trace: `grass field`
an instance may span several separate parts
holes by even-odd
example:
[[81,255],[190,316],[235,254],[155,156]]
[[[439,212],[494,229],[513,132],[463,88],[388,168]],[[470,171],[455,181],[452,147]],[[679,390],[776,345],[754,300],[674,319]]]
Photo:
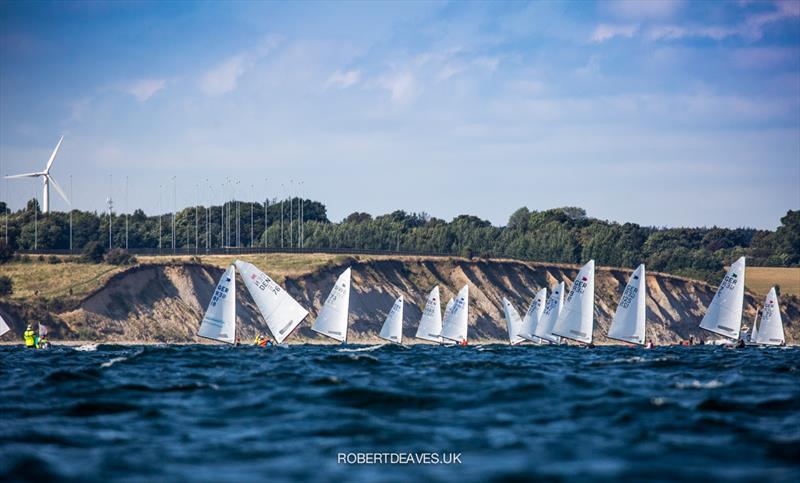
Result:
[[[70,261],[74,257],[61,257],[62,263],[50,263],[38,261],[6,263],[0,269],[0,274],[10,276],[13,284],[12,300],[24,300],[38,296],[50,298],[57,297],[82,298],[101,286],[115,274],[129,268],[125,266],[117,266],[106,264],[87,264]],[[287,276],[295,276],[314,271],[329,263],[337,263],[343,261],[348,257],[341,255],[315,254],[264,254],[256,255],[223,256],[219,255],[199,257],[202,263],[225,268],[237,258],[255,264],[280,282]],[[146,264],[169,263],[173,260],[179,262],[189,262],[192,258],[186,255],[176,257],[138,257],[138,263]]]
[[753,267],[746,267],[745,284],[748,290],[761,295],[765,295],[773,285],[779,285],[781,293],[800,296],[800,268]]

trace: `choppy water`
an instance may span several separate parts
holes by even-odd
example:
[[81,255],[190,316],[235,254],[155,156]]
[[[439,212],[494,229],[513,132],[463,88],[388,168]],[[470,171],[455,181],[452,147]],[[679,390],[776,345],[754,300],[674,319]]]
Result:
[[[19,479],[94,481],[175,481],[328,480],[393,481],[518,479],[643,480],[731,480],[800,481],[800,349],[661,348],[650,351],[628,348],[507,347],[497,346],[458,348],[385,346],[373,351],[348,352],[334,346],[296,346],[270,349],[194,346],[130,347],[102,345],[94,352],[62,348],[38,352],[0,347],[0,481]],[[460,452],[460,464],[352,465],[337,463],[338,452],[431,452],[443,459]]]

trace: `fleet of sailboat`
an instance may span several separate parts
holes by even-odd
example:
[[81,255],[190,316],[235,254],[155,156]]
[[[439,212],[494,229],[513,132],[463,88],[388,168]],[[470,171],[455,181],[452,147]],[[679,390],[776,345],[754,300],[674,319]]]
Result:
[[[509,344],[515,345],[527,342],[560,344],[566,339],[589,345],[593,343],[595,264],[591,259],[579,271],[567,293],[564,282],[557,283],[548,297],[547,287],[537,291],[524,317],[520,316],[513,303],[506,297],[502,297],[502,307],[506,322]],[[279,285],[253,264],[238,260],[224,272],[215,289],[198,331],[198,336],[229,343],[235,342],[236,322],[235,279],[237,270],[277,343],[282,343],[309,313]],[[415,337],[426,341],[443,344],[467,344],[469,328],[469,285],[464,285],[448,303],[442,317],[439,286],[434,286],[427,296]],[[744,295],[745,260],[743,256],[729,268],[700,324],[702,329],[737,341],[740,335]],[[646,306],[647,290],[645,265],[641,264],[632,272],[622,293],[607,334],[607,338],[635,345],[646,345]],[[311,328],[316,332],[343,343],[347,342],[351,271],[348,267],[337,279]],[[769,292],[747,336],[748,342],[755,345],[784,345],[785,339],[777,294],[774,286]],[[392,343],[403,344],[404,296],[399,295],[389,311],[378,336]],[[8,325],[0,318],[0,335],[8,331]]]

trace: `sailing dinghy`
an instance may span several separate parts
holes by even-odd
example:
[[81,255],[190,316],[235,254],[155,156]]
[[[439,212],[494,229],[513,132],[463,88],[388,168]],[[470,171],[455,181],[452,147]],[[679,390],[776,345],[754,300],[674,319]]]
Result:
[[565,286],[564,282],[560,282],[552,292],[545,305],[539,322],[535,328],[534,335],[541,340],[558,345],[562,339],[558,336],[553,334],[553,330],[556,322],[561,312],[563,307]]
[[351,269],[347,268],[338,278],[334,286],[331,290],[315,321],[311,327],[314,331],[343,343],[346,342],[348,325],[349,300],[351,277]]
[[764,345],[781,345],[785,344],[785,338],[778,298],[774,286],[767,294],[764,305],[761,312],[761,317],[760,328],[757,333],[755,340],[757,344]]
[[401,294],[395,301],[390,311],[385,320],[379,335],[379,337],[393,343],[402,344],[402,333],[403,311],[404,298]]
[[442,338],[462,345],[466,345],[468,337],[468,285],[464,285],[455,298],[451,300],[452,304],[448,304],[449,308],[446,312],[443,322],[442,334]]
[[542,318],[544,312],[547,296],[547,288],[543,288],[538,291],[534,299],[530,305],[526,314],[522,321],[521,327],[518,332],[519,337],[533,342],[537,342],[541,343],[541,339],[535,336],[536,329]]
[[552,334],[587,344],[592,344],[594,305],[594,279],[595,265],[594,260],[590,260],[587,264],[582,267],[575,280],[569,293],[565,298],[563,310],[557,320]]
[[518,335],[523,322],[514,306],[505,296],[502,301],[505,316],[507,324],[507,330],[510,344],[515,345],[525,341],[526,339]]
[[10,331],[10,328],[5,321],[2,316],[1,314],[0,316],[0,336],[1,336]]
[[608,332],[608,338],[639,345],[645,345],[646,305],[646,286],[645,267],[642,263],[633,273],[623,293]]
[[242,277],[245,286],[252,297],[265,320],[273,336],[277,343],[282,343],[286,338],[299,324],[307,316],[308,312],[278,284],[254,265],[237,259],[234,265]]
[[745,269],[745,257],[741,257],[729,269],[718,289],[701,322],[700,328],[731,339],[738,340],[740,335],[741,323],[744,295]]
[[235,269],[232,264],[223,274],[216,287],[198,332],[198,336],[231,344],[235,343],[235,316]]
[[442,319],[440,303],[439,290],[438,286],[435,286],[428,295],[425,306],[415,337],[424,340],[440,343],[442,340],[441,336],[442,326]]

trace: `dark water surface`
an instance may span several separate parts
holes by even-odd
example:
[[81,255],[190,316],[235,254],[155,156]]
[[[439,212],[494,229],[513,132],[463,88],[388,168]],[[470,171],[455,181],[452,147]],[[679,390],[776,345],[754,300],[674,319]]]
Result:
[[[683,480],[800,481],[800,349],[661,348],[649,351],[630,348],[509,347],[501,346],[457,348],[385,346],[373,351],[348,352],[334,346],[297,346],[269,349],[197,346],[130,347],[102,345],[94,352],[62,348],[39,352],[0,347],[0,481],[27,480],[118,481],[249,481],[258,480],[459,481],[496,480]],[[352,465],[337,463],[337,454],[350,452],[436,453],[441,459],[460,452],[460,464]]]

